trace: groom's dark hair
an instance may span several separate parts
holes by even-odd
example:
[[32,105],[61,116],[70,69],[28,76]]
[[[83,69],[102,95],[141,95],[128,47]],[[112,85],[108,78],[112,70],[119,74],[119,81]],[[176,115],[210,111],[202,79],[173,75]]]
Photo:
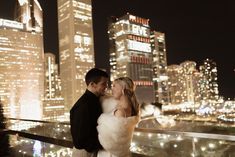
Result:
[[102,77],[108,78],[110,76],[107,74],[108,73],[100,69],[96,68],[91,68],[93,69],[90,69],[87,73],[85,77],[85,81],[87,86],[92,82],[97,83],[101,80]]

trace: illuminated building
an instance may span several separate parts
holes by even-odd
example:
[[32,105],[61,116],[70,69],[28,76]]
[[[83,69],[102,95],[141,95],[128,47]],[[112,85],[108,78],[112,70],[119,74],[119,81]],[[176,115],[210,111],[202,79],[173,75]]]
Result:
[[62,98],[61,91],[61,82],[58,69],[58,66],[55,61],[55,55],[51,53],[45,53],[45,57],[44,58],[45,62],[44,69],[45,67],[44,90],[43,110],[43,119],[46,120],[58,120],[63,117],[64,113],[64,99]]
[[180,65],[183,69],[183,87],[184,91],[182,96],[184,97],[185,102],[190,102],[195,103],[195,99],[198,103],[200,99],[199,85],[200,79],[200,73],[197,71],[196,66],[196,62],[190,61],[186,61],[180,64]]
[[168,104],[169,102],[168,80],[167,71],[167,66],[166,49],[165,38],[165,34],[160,32],[152,31],[151,34],[151,41],[153,53],[153,78],[155,94],[155,101],[164,104]]
[[51,53],[45,53],[44,59],[45,61],[45,79],[44,83],[45,91],[44,98],[48,99],[55,98],[60,98],[62,97],[61,92],[61,82],[59,74],[58,66],[55,61],[55,55]]
[[217,101],[219,98],[218,86],[217,81],[217,70],[216,63],[212,60],[206,59],[203,64],[203,65],[200,66],[200,72],[203,74],[202,79],[201,89],[202,97],[204,101]]
[[181,66],[177,65],[169,65],[167,68],[167,74],[169,78],[168,79],[169,96],[170,100],[170,104],[179,104],[185,101],[183,96],[182,96],[184,92],[183,87],[183,68]]
[[58,19],[59,41],[59,47],[60,69],[60,73],[62,85],[62,94],[64,98],[65,102],[65,107],[67,111],[69,110],[86,89],[86,85],[84,79],[84,75],[89,69],[94,67],[95,63],[94,56],[93,37],[92,16],[92,9],[91,0],[57,0],[58,8]]
[[[31,25],[31,29],[27,29],[25,23],[3,19],[0,19],[0,86],[0,96],[2,101],[4,105],[4,111],[6,116],[10,117],[32,119],[41,119],[42,113],[42,105],[41,101],[43,97],[43,78],[44,74],[43,61],[43,40],[42,27],[34,25]],[[38,12],[35,16],[38,20],[42,20],[41,12],[42,12],[40,5],[35,1],[31,1],[27,5],[31,8],[37,8]],[[30,10],[29,17],[32,17],[34,11]],[[19,1],[20,5],[17,7],[24,7],[22,1]],[[25,12],[21,12],[23,17]]]
[[196,103],[200,104],[202,99],[200,88],[201,87],[201,83],[202,79],[201,80],[202,76],[202,73],[197,70],[194,70],[192,76],[193,74],[192,81],[193,87],[194,99],[194,103]]
[[172,65],[168,66],[167,72],[169,77],[169,81],[168,83],[169,87],[170,99],[171,104],[178,104],[187,102],[192,104],[199,103],[200,103],[201,98],[200,89],[201,78],[201,74],[196,68],[196,63],[192,61],[186,61],[178,65]]
[[42,32],[43,25],[42,14],[42,10],[40,5],[38,1],[39,0],[18,0],[18,3],[16,3],[15,12],[15,20],[19,22],[23,23],[24,27],[27,31],[31,31]]
[[152,77],[153,73],[152,64],[152,53],[150,41],[150,33],[149,20],[132,15],[128,14],[115,20],[110,23],[108,28],[110,44],[110,55],[111,77],[111,81],[118,77],[127,76],[132,78],[136,86],[136,94],[138,99],[141,103],[146,102],[146,103],[150,102],[154,102],[154,94]]

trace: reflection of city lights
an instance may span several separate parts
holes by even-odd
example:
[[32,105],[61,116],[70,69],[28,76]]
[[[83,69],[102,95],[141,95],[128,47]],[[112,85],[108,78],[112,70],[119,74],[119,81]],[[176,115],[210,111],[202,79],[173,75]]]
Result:
[[203,151],[207,150],[205,149],[207,148],[202,146],[201,149]]
[[219,141],[219,144],[224,144],[224,141]]
[[209,148],[213,149],[214,147],[215,149],[215,144],[214,143],[210,143],[208,144]]
[[163,135],[163,139],[167,139],[167,135]]
[[198,139],[197,138],[193,138],[193,140],[194,142],[198,142]]
[[54,148],[54,145],[52,144],[51,143],[50,148]]
[[42,154],[41,153],[42,145],[41,147],[41,142],[39,141],[35,141],[34,145],[33,146],[33,156],[41,156]]
[[179,141],[183,140],[182,139],[181,135],[180,137],[179,135],[176,140]]
[[135,142],[131,142],[131,147],[137,146],[136,145],[136,143]]

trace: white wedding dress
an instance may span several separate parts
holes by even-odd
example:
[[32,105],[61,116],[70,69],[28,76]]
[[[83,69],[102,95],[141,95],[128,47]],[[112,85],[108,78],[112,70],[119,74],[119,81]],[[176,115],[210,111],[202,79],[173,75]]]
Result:
[[117,103],[117,102],[114,98],[111,97],[103,99],[102,104],[103,109],[104,113],[99,117],[98,121],[98,125],[97,127],[99,140],[104,149],[105,150],[100,150],[97,157],[129,157],[130,155],[130,149],[129,151],[131,141],[132,139],[134,129],[139,120],[139,116],[125,117],[118,117],[114,116],[115,107]]

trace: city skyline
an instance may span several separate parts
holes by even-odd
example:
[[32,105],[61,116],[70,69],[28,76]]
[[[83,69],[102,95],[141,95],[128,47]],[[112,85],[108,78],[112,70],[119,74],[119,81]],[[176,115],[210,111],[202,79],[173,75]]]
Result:
[[[197,63],[197,67],[207,58],[212,59],[217,63],[218,71],[218,82],[220,95],[227,97],[234,98],[234,92],[235,82],[232,81],[235,79],[234,63],[232,55],[233,48],[232,45],[232,38],[235,33],[235,24],[232,18],[235,14],[235,11],[233,10],[234,2],[226,2],[222,3],[214,2],[187,2],[179,1],[175,2],[165,1],[155,1],[151,0],[134,2],[130,1],[121,1],[95,0],[93,3],[93,12],[94,40],[96,56],[96,63],[98,67],[108,69],[108,36],[107,32],[108,18],[112,16],[118,17],[122,16],[128,12],[139,17],[148,18],[150,21],[150,26],[155,30],[165,33],[166,39],[167,60],[168,65],[175,64],[179,64],[187,60],[195,61]],[[46,0],[39,0],[40,3],[44,11],[44,40],[45,52],[51,52],[58,55],[58,46],[57,25],[56,0],[44,1]],[[15,0],[0,1],[0,18],[11,18],[13,14]]]

